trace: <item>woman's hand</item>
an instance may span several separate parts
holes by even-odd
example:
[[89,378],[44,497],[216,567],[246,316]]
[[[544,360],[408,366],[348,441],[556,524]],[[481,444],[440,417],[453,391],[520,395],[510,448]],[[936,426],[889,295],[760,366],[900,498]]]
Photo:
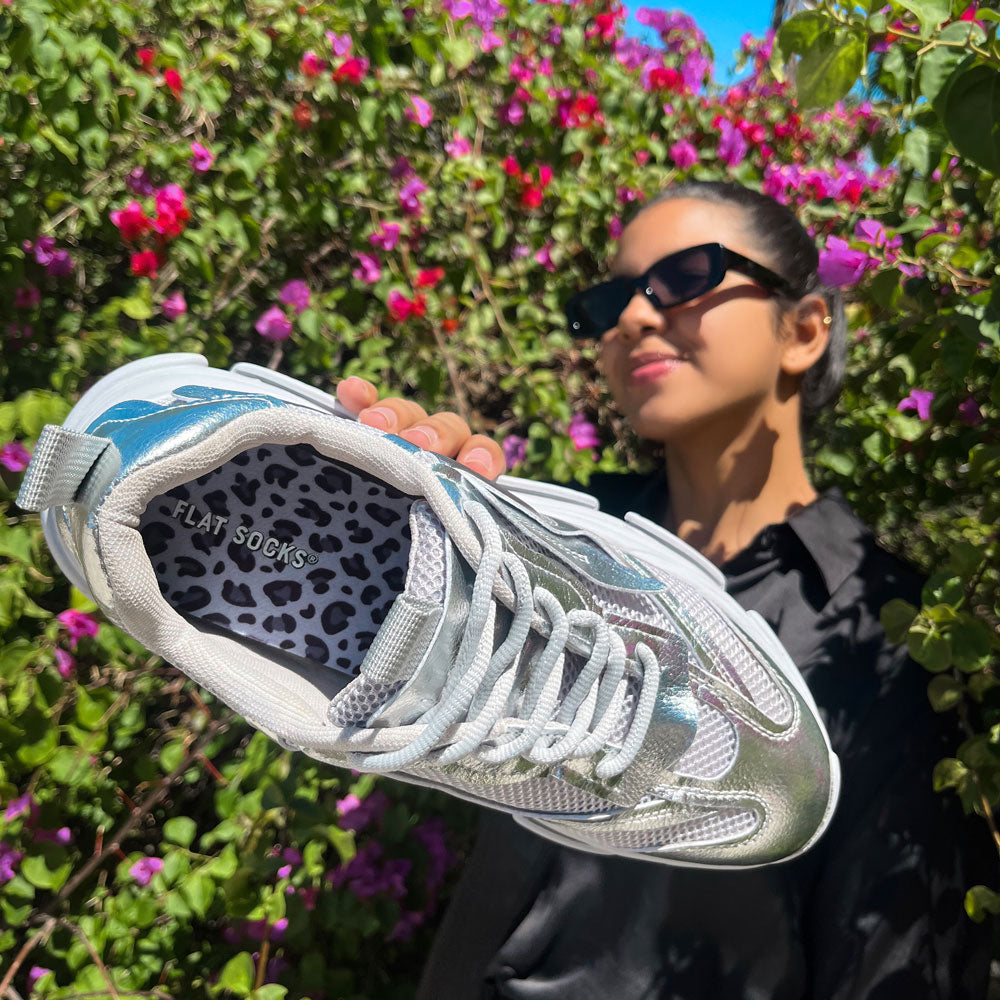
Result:
[[396,435],[417,446],[455,460],[490,480],[494,479],[507,469],[502,448],[489,437],[480,434],[472,435],[470,427],[457,413],[447,411],[430,415],[416,402],[398,398],[380,399],[376,386],[360,377],[352,376],[340,382],[335,391],[340,404],[357,416],[360,422]]

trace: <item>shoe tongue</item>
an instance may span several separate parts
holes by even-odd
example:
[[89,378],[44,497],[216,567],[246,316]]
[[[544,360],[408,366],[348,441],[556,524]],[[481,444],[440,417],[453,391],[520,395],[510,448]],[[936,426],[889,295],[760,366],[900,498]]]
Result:
[[409,520],[411,539],[408,568],[404,586],[381,623],[361,665],[359,675],[332,699],[328,713],[331,722],[337,725],[357,724],[365,721],[395,695],[425,661],[443,615],[447,590],[447,567],[452,558],[452,545],[442,525],[425,500],[417,500],[411,507]]

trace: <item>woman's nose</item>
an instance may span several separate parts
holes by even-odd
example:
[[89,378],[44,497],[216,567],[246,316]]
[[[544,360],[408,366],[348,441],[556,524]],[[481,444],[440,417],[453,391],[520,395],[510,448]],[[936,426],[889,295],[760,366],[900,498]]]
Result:
[[619,317],[617,327],[620,335],[625,339],[638,339],[650,330],[660,327],[663,323],[663,315],[649,300],[641,291],[637,289]]

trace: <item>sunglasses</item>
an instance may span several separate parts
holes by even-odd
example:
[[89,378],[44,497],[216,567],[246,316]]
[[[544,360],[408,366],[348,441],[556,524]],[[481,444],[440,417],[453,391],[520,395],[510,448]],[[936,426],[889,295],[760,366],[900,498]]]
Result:
[[739,271],[771,291],[793,292],[791,284],[771,270],[718,243],[707,243],[679,251],[664,257],[655,263],[643,274],[633,278],[617,277],[574,294],[568,301],[565,308],[571,336],[598,338],[617,324],[620,316],[636,293],[640,292],[658,309],[664,309],[698,297],[720,284],[729,269]]

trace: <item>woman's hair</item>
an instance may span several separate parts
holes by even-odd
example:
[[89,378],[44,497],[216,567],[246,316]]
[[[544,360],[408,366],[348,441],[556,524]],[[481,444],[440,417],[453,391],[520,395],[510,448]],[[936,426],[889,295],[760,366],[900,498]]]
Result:
[[790,282],[793,292],[774,292],[780,318],[808,294],[817,294],[825,300],[831,321],[827,346],[820,358],[803,374],[800,385],[802,424],[805,429],[810,428],[817,416],[839,397],[846,365],[846,319],[841,290],[823,284],[818,277],[819,254],[815,243],[791,210],[769,196],[733,182],[711,181],[686,181],[669,188],[637,208],[636,214],[660,202],[677,198],[690,198],[740,208],[751,238],[762,250],[762,262]]

